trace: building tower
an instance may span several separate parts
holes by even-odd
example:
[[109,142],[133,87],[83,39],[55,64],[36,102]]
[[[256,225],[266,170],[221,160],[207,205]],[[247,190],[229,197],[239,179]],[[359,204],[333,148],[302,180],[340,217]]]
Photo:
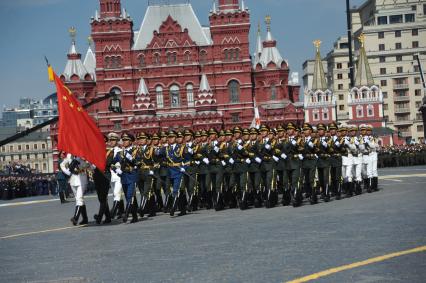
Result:
[[320,123],[327,124],[336,120],[336,101],[331,90],[327,86],[326,78],[320,52],[321,40],[317,40],[313,42],[316,49],[316,54],[314,68],[313,80],[311,90],[307,86],[305,89],[304,101],[305,117],[305,121],[314,125]]
[[362,33],[359,38],[360,48],[356,74],[355,85],[350,91],[348,99],[349,117],[349,122],[356,125],[365,124],[371,124],[374,128],[385,127],[385,122],[383,118],[383,98],[382,93],[379,87],[375,85],[366,54],[364,43],[365,38]]

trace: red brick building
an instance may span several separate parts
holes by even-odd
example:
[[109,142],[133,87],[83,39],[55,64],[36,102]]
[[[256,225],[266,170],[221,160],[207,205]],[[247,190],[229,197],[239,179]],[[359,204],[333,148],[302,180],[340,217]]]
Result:
[[209,14],[210,27],[202,27],[190,4],[149,4],[139,29],[134,29],[133,20],[121,5],[121,0],[100,0],[100,9],[91,20],[92,34],[94,48],[89,48],[83,63],[73,40],[69,53],[67,65],[61,77],[72,91],[84,103],[112,92],[117,93],[121,101],[123,113],[117,114],[108,110],[110,101],[105,101],[92,106],[89,110],[103,132],[129,130],[133,132],[144,131],[151,132],[173,128],[230,128],[237,125],[249,127],[254,117],[254,98],[259,108],[261,122],[273,126],[291,121],[299,124],[303,122],[303,110],[299,100],[299,86],[297,77],[289,76],[289,67],[277,48],[277,41],[272,37],[270,21],[267,17],[267,35],[263,41],[259,29],[255,54],[251,57],[249,37],[250,27],[250,12],[242,0],[217,0]]

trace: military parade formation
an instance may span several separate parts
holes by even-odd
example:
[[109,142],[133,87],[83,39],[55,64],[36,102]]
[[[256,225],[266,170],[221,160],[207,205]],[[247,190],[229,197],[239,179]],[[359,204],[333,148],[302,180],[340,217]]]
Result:
[[[292,123],[272,129],[264,125],[257,128],[243,129],[239,127],[219,131],[212,129],[194,132],[190,130],[163,132],[152,134],[140,132],[135,135],[127,132],[121,134],[111,133],[105,138],[108,145],[106,156],[107,162],[106,171],[102,172],[81,158],[64,154],[60,164],[61,170],[67,177],[76,199],[75,213],[71,220],[74,225],[89,223],[83,195],[87,185],[87,171],[93,170],[95,186],[100,204],[99,211],[94,217],[97,224],[107,223],[116,218],[126,222],[131,218],[131,223],[137,222],[139,217],[154,217],[160,211],[174,216],[178,211],[180,216],[202,208],[220,210],[227,208],[239,208],[243,210],[253,207],[264,207],[269,208],[279,205],[299,207],[306,200],[315,205],[321,199],[326,202],[360,194],[364,191],[369,192],[378,191],[378,175],[377,170],[379,143],[372,133],[372,127],[368,125],[354,126],[338,126],[335,122],[328,125],[318,124],[315,128],[306,122],[301,129]],[[113,208],[108,207],[108,194],[110,187],[113,194]],[[138,201],[137,190],[141,194]],[[78,222],[81,215],[82,221]]]

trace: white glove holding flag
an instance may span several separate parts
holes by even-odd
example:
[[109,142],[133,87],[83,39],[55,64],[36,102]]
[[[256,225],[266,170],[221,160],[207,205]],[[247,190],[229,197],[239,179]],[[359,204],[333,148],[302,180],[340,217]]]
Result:
[[185,168],[181,167],[180,170],[180,172],[184,173],[185,172],[186,172]]
[[116,168],[116,172],[119,176],[120,175],[123,173],[121,169],[119,167],[117,170]]

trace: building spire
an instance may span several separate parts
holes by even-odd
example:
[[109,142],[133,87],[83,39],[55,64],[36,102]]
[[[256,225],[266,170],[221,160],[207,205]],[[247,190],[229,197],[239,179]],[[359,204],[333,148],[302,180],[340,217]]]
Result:
[[362,86],[370,86],[370,87],[374,85],[374,81],[368,61],[368,60],[365,49],[365,35],[361,34],[358,39],[361,45],[357,68],[355,84],[355,86],[359,87]]
[[207,92],[205,93],[211,92],[211,90],[206,74],[203,73],[202,76],[200,84],[200,92]]
[[316,48],[316,54],[313,79],[312,87],[312,91],[322,90],[326,90],[327,89],[327,85],[325,77],[325,74],[321,57],[320,51],[320,47],[322,42],[319,40],[315,40],[313,43]]
[[262,43],[261,34],[261,27],[260,23],[258,23],[257,38],[256,55],[259,56],[262,52],[263,47]]
[[243,11],[247,10],[247,8],[245,4],[245,1],[243,0],[241,2],[241,10]]
[[212,11],[213,14],[216,14],[217,13],[216,0],[213,0]]
[[68,59],[65,69],[63,73],[64,76],[66,81],[70,81],[74,76],[76,76],[81,80],[85,80],[87,74],[91,75],[87,70],[83,64],[81,60],[81,54],[77,51],[75,38],[76,38],[77,31],[76,31],[75,27],[71,27],[68,31],[72,40],[71,46],[67,55]]
[[271,29],[271,17],[272,16],[268,15],[265,17],[265,21],[267,28],[267,29],[266,41],[272,41],[274,40],[272,36]]
[[68,31],[71,38],[71,45],[70,49],[68,53],[68,55],[74,54],[78,54],[77,52],[75,42],[76,44],[75,38],[76,40],[76,34],[77,32],[75,27],[70,27]]

